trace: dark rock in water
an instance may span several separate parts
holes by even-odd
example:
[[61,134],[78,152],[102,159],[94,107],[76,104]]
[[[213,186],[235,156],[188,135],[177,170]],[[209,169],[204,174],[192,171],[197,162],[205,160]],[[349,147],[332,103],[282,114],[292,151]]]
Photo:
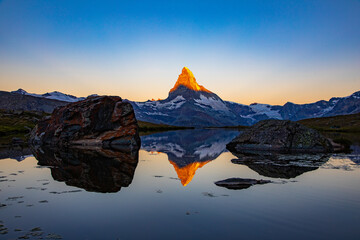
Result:
[[235,190],[245,189],[258,184],[264,184],[272,182],[268,180],[261,180],[240,178],[231,178],[224,180],[215,182],[216,185],[222,187],[224,187],[228,189]]
[[121,150],[127,150],[138,149],[140,146],[140,139],[138,133],[138,126],[133,109],[130,103],[124,102],[120,97],[110,96],[102,96],[100,97],[91,97],[84,100],[66,105],[55,109],[50,117],[41,120],[31,133],[30,141],[35,144],[39,144],[55,146],[86,145],[109,147],[115,148]]
[[233,152],[246,152],[269,151],[292,152],[333,152],[333,147],[330,141],[324,137],[317,131],[306,127],[298,123],[289,121],[279,120],[275,120],[264,120],[247,129],[227,145],[227,149]]
[[123,152],[100,148],[89,148],[53,149],[45,147],[41,147],[37,148],[33,148],[33,153],[37,160],[39,165],[44,166],[50,166],[52,176],[54,180],[67,183],[67,185],[81,188],[91,192],[116,192],[120,191],[121,187],[127,187],[131,184],[138,162],[138,150],[131,152]]
[[289,179],[294,178],[306,172],[313,171],[317,169],[322,165],[328,161],[329,156],[324,154],[281,154],[272,152],[264,153],[262,154],[246,154],[232,153],[239,158],[237,159],[233,159],[231,163],[244,165],[248,167],[259,174],[266,177],[276,178],[280,178]]

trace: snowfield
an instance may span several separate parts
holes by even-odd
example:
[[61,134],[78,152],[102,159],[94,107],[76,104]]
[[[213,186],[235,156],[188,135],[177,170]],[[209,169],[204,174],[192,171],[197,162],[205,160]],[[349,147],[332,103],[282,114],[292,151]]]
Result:
[[229,110],[223,101],[213,98],[208,98],[202,95],[200,95],[200,99],[194,99],[195,103],[196,101],[195,105],[202,107],[207,107],[217,111],[229,111]]

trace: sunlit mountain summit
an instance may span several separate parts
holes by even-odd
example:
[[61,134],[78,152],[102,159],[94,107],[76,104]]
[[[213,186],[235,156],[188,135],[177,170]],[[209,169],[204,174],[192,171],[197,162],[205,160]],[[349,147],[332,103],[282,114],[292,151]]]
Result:
[[208,90],[206,88],[202,86],[197,83],[195,78],[192,72],[186,67],[185,66],[182,70],[182,72],[179,76],[177,81],[174,86],[170,91],[171,92],[175,91],[175,90],[181,86],[184,86],[189,89],[195,91],[200,91],[212,93]]

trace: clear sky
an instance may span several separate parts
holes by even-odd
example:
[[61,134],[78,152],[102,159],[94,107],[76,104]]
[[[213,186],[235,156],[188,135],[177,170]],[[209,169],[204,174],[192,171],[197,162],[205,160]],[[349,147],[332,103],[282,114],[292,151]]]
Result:
[[183,66],[187,66],[194,74],[199,84],[216,93],[223,99],[246,104],[257,102],[275,104],[283,104],[288,101],[299,103],[306,103],[337,96],[346,96],[360,89],[360,0],[318,0],[290,1],[253,0],[217,1],[206,0],[160,1],[76,1],[0,0],[0,89],[8,91],[21,88],[34,93],[43,93],[56,90],[78,96],[86,96],[94,93],[120,96],[131,100],[142,101],[153,98],[166,98],[170,89],[174,85]]

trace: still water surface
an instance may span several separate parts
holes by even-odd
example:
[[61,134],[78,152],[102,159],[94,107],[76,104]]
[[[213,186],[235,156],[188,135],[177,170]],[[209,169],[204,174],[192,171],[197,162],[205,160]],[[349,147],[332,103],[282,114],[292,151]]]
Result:
[[[64,152],[59,150],[35,149],[32,155],[17,160],[8,158],[0,160],[0,220],[1,230],[0,239],[15,239],[25,235],[31,239],[54,239],[62,237],[64,239],[360,239],[360,156],[358,150],[351,154],[337,154],[318,158],[322,160],[290,161],[245,161],[237,164],[230,161],[238,158],[225,149],[225,145],[237,135],[237,131],[211,130],[185,130],[142,136],[142,149],[137,153],[120,153],[107,150],[81,150]],[[214,182],[232,177],[271,180],[272,183],[252,186],[246,189],[232,190],[215,185]]]

